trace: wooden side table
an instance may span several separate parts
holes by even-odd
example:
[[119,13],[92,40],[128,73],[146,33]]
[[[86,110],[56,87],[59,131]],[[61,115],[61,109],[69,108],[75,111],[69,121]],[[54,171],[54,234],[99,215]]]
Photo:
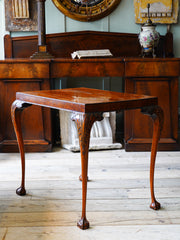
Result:
[[22,170],[22,179],[21,186],[15,191],[19,195],[26,195],[25,184],[25,156],[22,132],[21,127],[21,114],[24,108],[26,108],[32,105],[37,105],[45,107],[59,109],[69,111],[73,111],[73,115],[72,120],[76,122],[79,138],[81,155],[82,175],[82,215],[77,224],[81,229],[85,229],[89,228],[89,223],[86,217],[86,204],[87,184],[88,162],[88,152],[91,127],[95,121],[101,121],[103,118],[103,112],[119,111],[139,108],[143,114],[151,115],[154,125],[152,146],[151,153],[150,176],[151,203],[150,207],[156,210],[160,208],[160,204],[156,200],[154,192],[154,176],[155,162],[158,143],[163,124],[163,111],[158,105],[158,101],[157,97],[153,97],[142,95],[123,93],[84,88],[75,88],[73,89],[49,90],[26,92],[20,92],[16,93],[16,99],[12,105],[12,119],[17,138],[18,143],[21,156]]

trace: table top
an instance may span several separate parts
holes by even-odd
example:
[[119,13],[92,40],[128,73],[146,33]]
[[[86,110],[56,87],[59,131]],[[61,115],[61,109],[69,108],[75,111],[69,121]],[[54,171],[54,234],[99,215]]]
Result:
[[134,94],[124,93],[110,91],[93,89],[87,88],[66,88],[68,89],[54,90],[43,90],[39,91],[19,92],[16,93],[16,99],[28,103],[41,106],[72,111],[80,112],[85,113],[98,112],[102,112],[119,111],[123,110],[139,108],[147,106],[157,105],[158,101],[157,97]]

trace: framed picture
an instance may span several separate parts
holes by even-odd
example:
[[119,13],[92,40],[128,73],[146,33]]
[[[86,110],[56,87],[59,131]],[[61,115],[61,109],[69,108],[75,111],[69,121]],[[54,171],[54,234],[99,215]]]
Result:
[[134,0],[135,15],[135,19],[136,23],[142,23],[146,22],[147,18],[147,4],[150,4],[150,17],[153,22],[153,23],[157,23],[168,24],[177,23],[178,15],[179,0]]
[[36,0],[30,0],[32,1],[26,0],[16,0],[8,1],[10,0],[5,0],[5,14],[6,30],[9,31],[37,31],[37,11]]
[[80,21],[85,21],[85,22],[97,20],[109,15],[119,4],[121,0],[52,0],[55,5],[62,13],[71,18]]

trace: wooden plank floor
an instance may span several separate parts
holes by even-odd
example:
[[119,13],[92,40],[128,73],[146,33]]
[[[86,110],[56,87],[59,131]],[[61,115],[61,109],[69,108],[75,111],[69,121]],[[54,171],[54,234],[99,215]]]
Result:
[[161,240],[180,240],[180,152],[159,152],[157,156],[155,179],[155,188],[156,196],[162,205],[162,209],[158,211],[154,211],[149,208],[150,201],[149,182],[149,165],[150,153],[138,152],[130,152],[128,153],[123,150],[98,151],[90,152],[89,159],[89,173],[87,209],[87,217],[92,227],[84,232],[76,227],[76,223],[81,214],[81,182],[77,181],[80,173],[80,154],[61,149],[56,149],[50,153],[30,153],[26,154],[26,183],[27,195],[23,197],[15,195],[15,189],[20,185],[20,158],[19,154],[9,153],[0,153],[0,240],[82,240],[117,240],[121,239],[146,240],[154,239]]

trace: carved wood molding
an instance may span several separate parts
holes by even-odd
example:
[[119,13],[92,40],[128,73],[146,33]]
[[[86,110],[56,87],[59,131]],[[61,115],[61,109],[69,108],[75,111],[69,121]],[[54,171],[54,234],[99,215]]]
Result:
[[32,1],[26,0],[16,0],[8,1],[10,0],[5,0],[5,12],[6,30],[9,31],[37,31],[37,13],[36,0],[30,0]]

